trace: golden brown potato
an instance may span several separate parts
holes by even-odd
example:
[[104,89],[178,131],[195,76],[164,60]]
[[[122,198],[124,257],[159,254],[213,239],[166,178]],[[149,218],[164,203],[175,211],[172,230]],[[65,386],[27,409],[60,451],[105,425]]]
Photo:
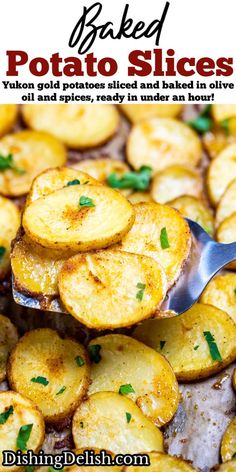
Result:
[[203,145],[207,152],[208,156],[212,159],[213,159],[225,148],[229,145],[236,142],[236,137],[234,129],[231,129],[236,125],[232,126],[231,119],[230,122],[228,126],[229,128],[229,133],[224,132],[223,128],[218,128],[218,127],[204,134],[202,138]]
[[[73,418],[72,431],[74,442],[76,447],[90,448],[97,447],[101,449],[110,450],[116,454],[130,454],[142,452],[158,451],[163,452],[163,439],[162,434],[149,419],[145,417],[139,408],[127,397],[118,393],[110,392],[99,392],[92,395],[78,407]],[[127,412],[131,416],[130,423],[127,422]]]
[[129,201],[133,204],[144,202],[153,202],[153,200],[150,193],[148,192],[142,192],[137,191],[137,192],[132,193],[128,198]]
[[10,131],[15,123],[17,116],[17,105],[13,104],[1,104],[0,107],[0,136],[1,136]]
[[153,258],[116,251],[108,250],[89,254],[79,254],[66,261],[59,274],[58,280],[60,297],[68,312],[89,328],[104,329],[111,329],[128,326],[150,317],[158,310],[165,296],[167,288],[166,278],[162,268]]
[[132,205],[118,192],[105,186],[97,185],[75,185],[64,188],[37,200],[27,206],[23,215],[23,226],[28,236],[37,243],[45,247],[51,248],[68,249],[83,251],[104,248],[119,241],[130,229],[134,220],[134,211]]
[[73,340],[60,337],[58,333],[51,329],[44,328],[34,330],[26,333],[19,341],[9,357],[7,369],[7,375],[11,388],[33,401],[41,410],[47,422],[59,424],[70,417],[81,402],[86,394],[89,385],[90,377],[90,372],[88,356],[84,347],[79,343]]
[[222,462],[225,462],[231,460],[234,454],[236,454],[236,417],[234,417],[232,421],[229,424],[224,434],[221,445],[221,454]]
[[4,195],[14,197],[26,194],[29,190],[33,179],[40,173],[47,168],[60,166],[65,164],[66,160],[66,153],[63,145],[55,138],[45,133],[26,130],[4,136],[0,141],[0,155],[6,160],[5,169],[0,172],[0,193]]
[[166,274],[169,287],[176,281],[180,274],[184,264],[189,255],[191,244],[191,236],[189,228],[183,217],[175,210],[168,206],[155,203],[140,203],[133,206],[136,214],[133,226],[129,232],[116,247],[119,250],[149,256],[156,260],[164,269]]
[[230,317],[224,312],[213,306],[198,303],[182,315],[169,319],[162,319],[146,321],[134,330],[134,337],[148,345],[164,355],[170,363],[179,381],[190,381],[208,377],[213,374],[219,371],[236,359],[236,347],[235,343],[236,333],[236,325]]
[[131,384],[133,391],[129,396],[139,407],[145,416],[149,417],[159,427],[169,422],[174,415],[178,407],[179,399],[178,385],[172,369],[164,357],[145,345],[127,336],[119,334],[111,334],[93,339],[88,346],[99,346],[99,354],[100,362],[92,364],[91,374],[92,382],[89,389],[89,395],[101,391],[111,391],[118,392],[121,385]]
[[150,166],[156,173],[171,165],[179,164],[188,166],[193,168],[198,164],[201,158],[201,143],[197,135],[189,126],[182,122],[169,118],[154,118],[140,122],[133,126],[127,141],[127,157],[128,161],[135,169],[139,169],[143,165]]
[[67,145],[72,148],[86,148],[100,145],[112,137],[117,130],[119,126],[120,119],[118,111],[114,105],[86,104],[49,104],[39,104],[35,105],[25,104],[22,110],[24,120],[28,126],[35,130],[48,132],[64,142]]
[[156,117],[175,117],[180,114],[184,106],[180,104],[123,104],[119,106],[122,111],[132,123],[137,123],[145,119]]
[[8,356],[11,351],[16,344],[18,340],[18,334],[17,330],[10,320],[10,319],[0,314],[0,382],[6,379],[6,367]]
[[0,472],[8,472],[20,470],[20,468],[16,466],[2,466],[3,456],[2,452],[8,450],[15,452],[19,449],[29,449],[36,453],[38,452],[41,447],[44,440],[45,430],[43,417],[41,413],[32,402],[23,397],[17,393],[10,391],[0,392],[0,413],[1,417],[0,428]]
[[212,212],[206,205],[202,202],[196,198],[191,196],[182,196],[168,202],[168,204],[179,211],[183,216],[192,220],[198,223],[207,232],[212,236],[214,232],[214,220]]
[[236,143],[228,146],[211,162],[208,169],[207,180],[207,186],[210,199],[213,206],[217,206],[228,185],[236,178]]
[[18,209],[15,204],[6,198],[0,196],[0,222],[2,223],[0,226],[0,280],[3,280],[8,273],[10,269],[10,250],[11,242],[15,237],[20,224],[20,213]]
[[138,466],[124,467],[123,472],[143,472],[147,471],[152,472],[193,472],[195,469],[187,462],[179,458],[171,456],[166,454],[156,452],[152,452],[148,454],[150,461],[150,466]]
[[15,286],[20,292],[33,297],[55,297],[59,294],[57,281],[59,272],[63,265],[66,259],[72,256],[73,252],[69,251],[62,255],[60,250],[55,250],[43,248],[30,240],[25,234],[15,242],[11,255],[11,265],[14,278]]
[[89,175],[83,172],[67,167],[59,167],[57,168],[47,169],[35,178],[33,182],[29,193],[27,197],[27,205],[28,205],[39,198],[43,197],[55,191],[71,185],[75,185],[77,184],[81,185],[85,184],[89,185],[93,184],[95,185],[99,185],[99,182]]
[[[231,243],[236,242],[236,212],[235,212],[225,219],[219,226],[217,230],[216,237],[217,241],[221,243],[227,244]],[[236,262],[231,262],[228,267],[232,269],[236,269]]]
[[152,184],[151,191],[151,195],[154,201],[160,203],[166,203],[178,197],[185,195],[190,195],[201,199],[202,193],[202,181],[200,176],[198,172],[193,169],[189,169],[179,165],[175,165],[168,167],[155,175]]
[[[73,169],[79,170],[80,171],[85,172],[101,183],[109,185],[107,182],[107,178],[112,174],[115,173],[119,179],[120,178],[123,177],[124,174],[130,171],[129,166],[123,162],[116,159],[104,158],[97,159],[86,159],[72,165]],[[129,195],[133,191],[130,189],[124,189],[120,191],[125,195]]]
[[236,324],[236,274],[231,272],[218,275],[213,279],[209,282],[200,299],[201,303],[209,304],[215,306],[220,309],[228,313]]
[[214,472],[235,472],[236,468],[236,460],[232,460],[220,465],[219,467],[214,469]]
[[236,179],[234,179],[229,185],[222,196],[217,207],[216,214],[216,226],[217,226],[223,222],[226,218],[232,215],[232,213],[236,212]]
[[212,107],[212,115],[215,121],[219,123],[226,119],[233,117],[236,117],[236,104],[213,104]]

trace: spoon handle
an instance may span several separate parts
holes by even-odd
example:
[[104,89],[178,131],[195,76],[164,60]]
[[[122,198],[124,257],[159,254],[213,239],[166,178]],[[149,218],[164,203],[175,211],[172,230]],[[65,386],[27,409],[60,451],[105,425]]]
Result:
[[208,260],[210,272],[213,274],[217,272],[227,264],[231,262],[236,260],[236,242],[228,244],[226,244],[216,243],[212,244],[208,255]]

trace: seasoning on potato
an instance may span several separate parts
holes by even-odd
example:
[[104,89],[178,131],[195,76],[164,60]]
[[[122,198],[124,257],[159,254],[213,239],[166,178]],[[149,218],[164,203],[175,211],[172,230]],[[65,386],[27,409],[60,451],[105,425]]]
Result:
[[28,193],[33,180],[36,176],[47,168],[60,166],[65,164],[66,160],[66,153],[63,145],[55,138],[49,134],[27,130],[17,132],[7,135],[0,139],[0,194],[11,197],[17,197]]
[[186,196],[182,196],[168,202],[168,205],[178,210],[183,216],[192,220],[196,222],[212,237],[214,233],[214,219],[212,211],[200,200],[192,196]]
[[82,149],[101,145],[114,135],[119,126],[120,119],[118,111],[114,105],[94,104],[79,105],[75,104],[54,104],[53,106],[41,104],[33,105],[27,104],[22,107],[23,118],[26,124],[31,128],[35,130],[48,132],[64,142],[68,147]]
[[157,261],[164,269],[167,277],[169,287],[176,281],[180,274],[185,262],[189,255],[191,244],[191,234],[188,225],[182,216],[175,210],[166,205],[162,205],[157,203],[140,203],[134,205],[135,215],[135,221],[131,229],[123,239],[117,244],[116,248],[122,251],[139,254],[151,257]]
[[7,361],[9,354],[18,341],[18,333],[16,328],[10,320],[9,318],[0,314],[0,382],[6,379],[6,369]]
[[189,195],[194,196],[201,199],[203,190],[201,177],[197,171],[193,169],[189,169],[179,165],[173,165],[155,174],[152,184],[151,191],[151,195],[154,201],[160,203],[164,204],[178,197],[185,195]]
[[137,123],[145,119],[156,117],[175,117],[179,115],[183,109],[183,106],[180,104],[123,104],[119,106],[122,111],[132,123]]
[[220,200],[216,210],[216,226],[218,226],[227,218],[232,215],[232,213],[236,212],[236,179],[234,179],[228,186],[225,191]]
[[132,226],[134,219],[134,211],[132,205],[119,193],[107,187],[99,185],[73,185],[54,192],[33,202],[26,207],[23,216],[23,227],[28,236],[43,247],[63,249],[69,249],[83,251],[104,248],[119,241],[128,231]]
[[208,169],[207,178],[207,186],[210,199],[213,206],[217,206],[227,187],[236,177],[236,143],[235,143],[228,146],[220,152],[218,156],[211,162]]
[[87,254],[79,254],[67,260],[60,271],[58,279],[60,297],[68,312],[87,327],[99,330],[104,329],[111,329],[129,326],[154,315],[159,309],[165,297],[167,289],[166,278],[162,267],[150,257],[110,250]]
[[10,131],[16,122],[18,110],[18,106],[14,104],[1,104],[0,107],[0,136],[1,136]]
[[11,451],[15,452],[18,450],[31,450],[36,453],[40,450],[44,440],[45,428],[43,417],[39,409],[29,400],[19,394],[12,391],[7,391],[3,392],[0,392],[0,471],[5,472],[16,471],[20,468],[16,466],[2,466],[3,456],[3,451]]
[[187,462],[180,458],[175,457],[162,453],[152,452],[148,454],[150,461],[150,466],[137,466],[125,467],[122,472],[143,472],[147,471],[152,472],[194,472],[195,469]]
[[220,371],[236,359],[236,347],[235,343],[236,333],[236,325],[227,313],[213,306],[197,303],[193,307],[183,314],[174,318],[169,319],[149,320],[140,325],[135,329],[133,334],[135,338],[153,348],[166,357],[173,369],[178,380],[182,382],[196,380],[209,377],[211,375]]
[[11,388],[21,394],[33,401],[41,410],[46,421],[51,424],[60,424],[69,419],[77,407],[81,402],[86,394],[89,386],[90,376],[89,360],[85,348],[79,343],[71,339],[63,338],[54,330],[47,328],[43,328],[30,331],[21,338],[10,355],[7,368],[7,375]]
[[143,165],[150,166],[154,172],[158,172],[171,165],[179,164],[188,166],[192,168],[196,167],[200,161],[201,157],[201,142],[197,135],[189,126],[182,122],[169,118],[153,118],[151,119],[142,121],[133,127],[128,138],[126,151],[127,153],[127,159],[131,166],[138,170]]
[[[128,396],[128,392],[123,391],[123,393],[107,392],[99,392],[92,395],[79,406],[76,411],[73,418],[72,431],[74,442],[76,447],[86,447],[89,449],[95,447],[102,449],[109,450],[116,454],[127,454],[142,453],[154,451],[163,451],[163,437],[161,432],[149,419],[145,417],[141,411]],[[130,418],[129,422],[127,418]]]
[[215,306],[229,314],[236,324],[236,274],[232,272],[226,272],[226,273],[218,275],[211,280],[208,284],[203,293],[200,299],[201,303],[209,304]]
[[1,223],[0,230],[0,280],[4,280],[4,279],[8,274],[10,270],[10,250],[11,242],[15,237],[20,224],[20,213],[16,205],[8,199],[4,197],[0,196],[0,219]]
[[236,456],[236,418],[235,416],[229,424],[224,434],[221,445],[221,454],[222,462],[224,462],[228,461],[232,459],[235,454],[235,458]]
[[145,345],[127,336],[119,334],[111,334],[93,339],[90,343],[88,349],[92,352],[99,347],[99,362],[92,362],[91,375],[92,382],[89,389],[89,395],[101,391],[111,391],[118,392],[121,384],[126,385],[131,384],[133,389],[129,396],[139,407],[145,416],[149,417],[159,427],[169,422],[177,410],[179,399],[178,385],[174,374],[171,367],[164,357]]

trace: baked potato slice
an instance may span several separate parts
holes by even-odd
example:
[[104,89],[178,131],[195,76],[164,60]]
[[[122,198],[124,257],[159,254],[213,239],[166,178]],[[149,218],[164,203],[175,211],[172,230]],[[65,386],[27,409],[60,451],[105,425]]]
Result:
[[[202,142],[204,147],[207,152],[208,156],[213,159],[225,148],[229,145],[236,142],[235,124],[230,121],[226,128],[230,131],[225,132],[222,127],[217,127],[206,133],[202,137]],[[234,119],[233,121],[235,121],[235,117]]]
[[234,321],[236,324],[236,273],[228,272],[223,274],[218,275],[213,279],[209,282],[200,299],[201,303],[212,305],[226,312]]
[[97,185],[74,185],[54,192],[46,196],[35,201],[26,207],[23,216],[23,226],[28,236],[37,243],[45,247],[51,248],[68,249],[83,251],[104,248],[119,241],[130,229],[134,220],[134,211],[132,206],[120,193],[105,186]]
[[1,104],[0,107],[0,136],[1,136],[10,131],[14,125],[16,121],[18,110],[18,109],[17,105],[13,104]]
[[235,472],[236,468],[236,460],[232,460],[220,465],[218,468],[214,468],[214,472]]
[[29,193],[27,197],[27,205],[38,199],[65,187],[73,185],[81,185],[85,184],[92,185],[99,185],[99,182],[89,175],[83,172],[67,167],[59,167],[57,168],[47,169],[35,178],[33,182]]
[[177,120],[169,118],[152,118],[140,122],[134,125],[129,135],[126,148],[128,161],[133,168],[138,169],[143,165],[150,166],[156,173],[172,165],[178,164],[188,166],[192,168],[198,165],[201,159],[201,143],[196,133],[186,124]]
[[213,104],[212,107],[212,114],[213,118],[217,123],[221,123],[223,120],[228,119],[232,117],[236,117],[236,104]]
[[43,248],[30,240],[25,234],[15,242],[11,255],[11,266],[14,277],[15,286],[18,290],[26,295],[34,297],[54,297],[58,296],[58,274],[66,259],[72,256],[73,252],[72,251],[68,251],[62,255],[60,250],[55,250]]
[[208,169],[207,178],[207,186],[210,199],[213,206],[217,206],[220,200],[228,186],[236,177],[236,143],[235,143],[228,146],[220,152],[220,153],[216,158],[212,160]]
[[0,413],[1,417],[0,428],[0,472],[7,472],[21,470],[20,467],[14,466],[2,466],[3,458],[3,451],[11,451],[15,452],[20,449],[27,449],[37,453],[41,447],[44,440],[45,428],[43,417],[41,413],[33,403],[16,392],[8,391],[0,392]]
[[14,203],[4,197],[0,196],[0,220],[1,224],[0,229],[0,281],[4,279],[8,274],[10,270],[10,248],[12,239],[15,238],[18,229],[20,224],[20,213],[18,209]]
[[[226,244],[236,242],[236,212],[235,212],[225,219],[219,226],[216,233],[216,238],[218,242]],[[236,262],[232,262],[227,266],[232,269],[236,269]]]
[[93,349],[93,346],[99,346],[99,352],[100,362],[92,364],[91,373],[92,382],[89,389],[89,395],[101,391],[111,391],[118,392],[121,385],[132,384],[133,391],[129,396],[139,407],[145,416],[154,421],[155,425],[159,427],[169,422],[174,415],[178,407],[179,399],[178,385],[172,369],[164,357],[142,343],[124,335],[118,334],[111,334],[99,337],[92,340],[89,345],[89,349]]
[[190,195],[201,199],[203,190],[202,185],[202,180],[199,173],[194,169],[189,169],[183,166],[177,165],[173,165],[155,174],[152,184],[151,191],[151,195],[154,201],[160,203],[164,204],[174,199],[183,195]]
[[120,119],[119,113],[114,105],[86,104],[39,104],[35,105],[26,104],[22,108],[23,119],[27,125],[35,130],[48,132],[64,142],[68,146],[72,148],[88,148],[100,145],[112,137],[119,127]]
[[0,314],[0,382],[6,379],[6,368],[8,356],[11,351],[16,344],[18,340],[18,334],[17,330],[9,318]]
[[[106,158],[99,158],[97,159],[86,159],[72,165],[73,169],[79,170],[80,171],[85,172],[101,183],[109,185],[107,182],[107,178],[112,174],[116,174],[117,178],[122,178],[125,173],[130,172],[129,166],[123,162],[116,159]],[[132,189],[125,189],[121,190],[121,193],[127,196],[132,192]]]
[[187,223],[178,211],[168,206],[155,203],[140,203],[134,205],[135,215],[135,221],[131,229],[115,247],[120,251],[124,251],[143,255],[151,257],[157,261],[163,268],[167,277],[168,286],[172,286],[179,276],[185,262],[189,255],[191,244],[191,234]]
[[212,212],[203,202],[192,196],[186,195],[182,196],[168,202],[168,205],[178,210],[183,216],[192,220],[198,223],[207,232],[212,236],[214,232],[214,220]]
[[[118,393],[112,392],[99,392],[92,395],[78,407],[73,417],[72,430],[75,447],[90,448],[96,447],[101,449],[110,450],[116,454],[130,454],[142,452],[158,451],[163,452],[163,436],[159,429],[147,418],[143,414],[139,408],[127,397]],[[127,421],[127,414],[129,414],[130,422]]]
[[170,117],[170,118],[178,116],[181,112],[184,106],[180,104],[122,104],[118,106],[130,121],[134,124],[146,119],[154,117]]
[[224,434],[221,445],[221,456],[222,462],[230,461],[233,457],[235,453],[236,456],[236,417],[234,417],[229,424]]
[[144,202],[153,202],[153,200],[150,193],[148,192],[142,192],[137,191],[137,192],[132,193],[128,198],[129,201],[133,204]]
[[46,421],[52,424],[60,424],[69,419],[77,407],[83,399],[88,389],[90,378],[90,369],[88,356],[84,347],[79,343],[71,339],[63,338],[54,330],[45,328],[28,331],[19,341],[10,355],[7,368],[7,375],[9,383],[12,389],[23,395],[31,400],[40,408]]
[[25,130],[4,136],[0,141],[0,154],[3,159],[4,168],[0,172],[0,193],[6,196],[15,197],[26,194],[30,189],[33,180],[36,176],[47,168],[60,166],[65,164],[66,160],[66,154],[64,146],[54,137],[45,133],[37,132],[28,130]]
[[180,458],[175,457],[162,453],[152,452],[147,455],[149,455],[150,462],[150,466],[132,466],[124,467],[123,472],[143,472],[147,471],[152,472],[192,472],[196,470],[188,463]]
[[60,297],[68,312],[87,327],[99,330],[104,329],[112,329],[129,326],[142,320],[151,317],[159,308],[165,297],[167,288],[166,278],[163,269],[156,261],[149,257],[111,250],[88,254],[79,254],[66,261],[59,274],[58,280]]
[[205,378],[220,371],[226,366],[236,359],[236,347],[235,343],[236,333],[236,325],[230,317],[224,312],[213,306],[197,303],[193,307],[183,314],[174,318],[168,319],[161,319],[146,321],[134,330],[133,336],[164,355],[170,363],[179,381],[190,381]]
[[216,217],[215,221],[217,226],[223,222],[226,218],[232,215],[232,213],[236,212],[236,179],[234,179],[229,185],[222,196],[217,207],[216,213]]

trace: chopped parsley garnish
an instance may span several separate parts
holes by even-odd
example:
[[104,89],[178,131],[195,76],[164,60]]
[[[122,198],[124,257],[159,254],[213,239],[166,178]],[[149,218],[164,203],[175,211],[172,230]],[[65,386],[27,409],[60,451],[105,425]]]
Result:
[[[48,472],[58,472],[58,469],[56,469],[52,466],[51,465],[48,469]],[[59,472],[64,472],[65,469],[63,468],[59,470],[61,471]]]
[[50,383],[49,382],[45,377],[37,376],[39,377],[34,377],[30,380],[34,383],[38,383],[43,385],[46,386]]
[[160,344],[160,349],[162,350],[164,347],[166,343],[166,341],[162,341],[161,339]]
[[123,176],[119,178],[115,173],[110,174],[107,179],[108,185],[113,188],[124,189],[131,189],[143,191],[148,189],[150,182],[151,178],[152,168],[148,166],[143,166],[136,172],[126,172]]
[[67,185],[67,186],[80,185],[80,181],[78,179],[74,179],[74,180],[68,182]]
[[126,412],[126,417],[127,423],[130,423],[132,416],[129,412]]
[[27,172],[23,169],[18,167],[17,166],[14,161],[13,156],[12,154],[8,154],[7,156],[0,155],[0,172],[4,172],[6,170],[10,169],[20,175],[24,174]]
[[189,126],[190,126],[200,134],[204,134],[209,131],[213,128],[213,121],[211,117],[210,118],[210,113],[212,105],[207,105],[199,114],[195,119],[187,122]]
[[78,355],[79,356],[75,357],[75,360],[78,366],[80,367],[84,365],[85,363],[84,359],[80,356]]
[[195,345],[193,349],[196,351],[199,347],[199,345],[196,345],[196,347]]
[[9,417],[9,416],[13,414],[14,410],[13,406],[10,406],[6,411],[0,414],[0,424],[5,424]]
[[236,295],[236,287],[234,290],[234,294]]
[[92,199],[88,197],[84,196],[81,196],[79,202],[80,207],[95,207],[95,205]]
[[137,298],[140,302],[141,301],[143,300],[144,292],[144,291],[146,287],[146,285],[142,283],[137,283],[136,287],[139,289],[137,293],[136,294],[136,300]]
[[34,472],[35,468],[35,466],[26,466],[25,468],[25,472]]
[[88,346],[89,356],[90,354],[90,360],[96,364],[100,362],[101,358],[100,352],[101,350],[101,345],[95,344],[93,345]]
[[210,331],[204,331],[203,333],[206,340],[208,344],[212,360],[222,362],[222,358],[217,345],[213,336]]
[[66,389],[66,386],[63,386],[56,394],[56,395],[60,395],[63,394]]
[[236,458],[236,452],[232,455],[232,459]]
[[230,119],[229,118],[222,120],[220,123],[220,127],[223,129],[224,133],[228,135],[230,131]]
[[119,394],[124,395],[126,395],[130,393],[134,393],[135,391],[132,386],[131,384],[123,384],[125,385],[121,385],[119,389]]
[[6,250],[6,248],[2,246],[0,246],[0,258],[5,254]]
[[166,227],[163,227],[161,230],[160,237],[160,241],[162,249],[166,249],[170,247],[169,240],[168,241],[168,236],[167,232]]
[[33,424],[29,424],[27,425],[23,425],[20,429],[18,433],[16,447],[17,445],[17,448],[23,451],[26,450],[27,444],[28,441],[33,427]]

